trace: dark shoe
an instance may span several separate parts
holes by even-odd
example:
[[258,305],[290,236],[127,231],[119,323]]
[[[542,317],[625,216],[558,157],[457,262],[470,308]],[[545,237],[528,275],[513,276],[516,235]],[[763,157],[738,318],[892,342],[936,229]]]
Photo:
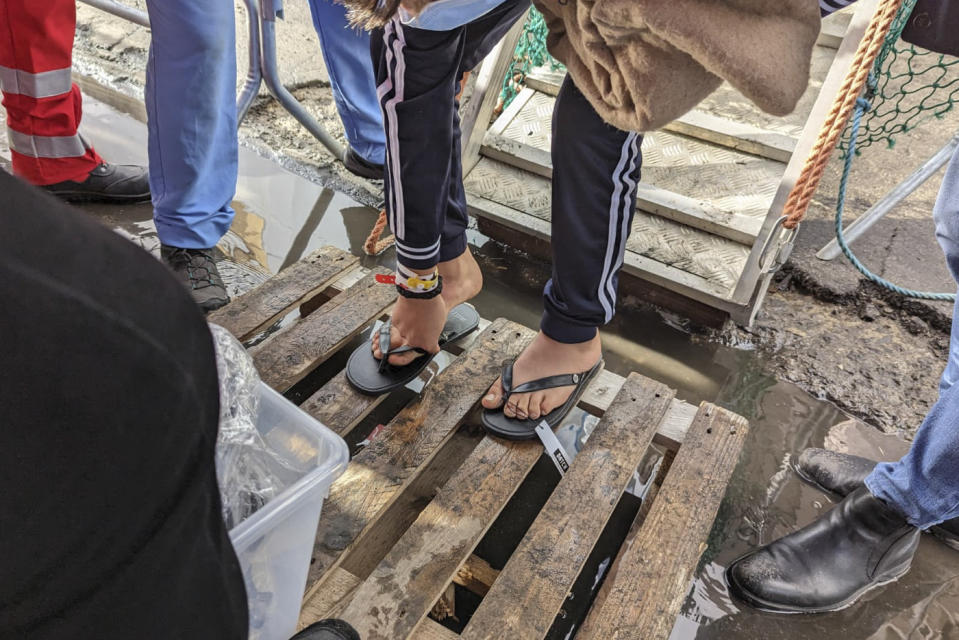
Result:
[[[812,485],[823,491],[840,497],[844,497],[862,485],[865,479],[876,465],[876,461],[867,458],[815,448],[808,448],[800,455],[795,468],[798,475]],[[953,518],[933,527],[928,530],[941,541],[952,549],[959,551],[959,518]]]
[[290,640],[361,640],[360,636],[354,628],[346,622],[338,619],[326,619],[315,623],[305,628],[293,636]]
[[347,147],[342,158],[342,162],[345,168],[355,175],[370,180],[384,180],[385,176],[385,170],[384,165],[371,163],[362,157],[351,147]]
[[213,255],[213,249],[185,249],[161,244],[161,256],[164,262],[172,269],[174,273],[190,290],[197,304],[206,312],[210,312],[227,304],[230,300],[216,265]]
[[786,613],[815,613],[839,610],[852,604],[869,590],[897,579],[908,571],[920,537],[920,531],[906,522],[903,516],[869,493],[865,487],[859,487],[829,512],[807,526],[744,556],[732,564],[726,571],[726,579],[731,594],[757,609]]
[[151,198],[147,168],[136,165],[118,165],[102,163],[93,170],[84,182],[65,181],[50,185],[43,186],[47,191],[69,202],[79,202],[92,201],[116,203],[129,203],[147,201]]

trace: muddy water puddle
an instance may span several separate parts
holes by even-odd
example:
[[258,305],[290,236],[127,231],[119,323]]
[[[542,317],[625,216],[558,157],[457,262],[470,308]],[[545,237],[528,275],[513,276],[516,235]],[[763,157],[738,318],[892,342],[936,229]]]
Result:
[[[733,638],[858,639],[959,638],[959,555],[928,536],[923,540],[911,572],[897,583],[885,587],[846,611],[821,616],[779,617],[742,608],[728,598],[721,574],[728,563],[758,544],[768,542],[815,518],[834,502],[800,481],[790,467],[804,447],[820,446],[893,460],[907,445],[903,439],[853,424],[837,425],[847,419],[838,409],[764,373],[757,354],[695,339],[655,311],[635,308],[623,310],[604,332],[606,367],[624,376],[634,370],[677,388],[677,396],[690,402],[714,401],[747,417],[752,425],[746,448],[718,516],[706,552],[671,638],[675,640]],[[330,243],[362,257],[362,245],[375,220],[376,211],[297,176],[249,150],[241,148],[235,224],[220,246],[228,257],[220,267],[233,295],[248,289],[317,248]],[[549,271],[471,231],[470,242],[486,273],[486,288],[473,302],[484,318],[503,316],[535,329],[542,309],[540,291]],[[90,99],[85,104],[84,131],[103,156],[114,162],[146,162],[146,133],[143,124]],[[84,207],[131,240],[156,253],[158,245],[149,205]],[[558,432],[568,450],[576,451],[596,422],[593,418],[576,411]],[[575,596],[587,601],[609,563],[600,550],[591,573]],[[575,608],[569,608],[569,619],[558,621],[549,637],[576,637]],[[628,516],[614,518],[607,553],[611,553],[632,519]],[[364,266],[391,265],[394,257],[390,250],[377,258],[363,257]],[[556,473],[547,463],[536,471],[543,477]],[[632,487],[642,496],[642,477]],[[663,532],[664,546],[675,532]]]

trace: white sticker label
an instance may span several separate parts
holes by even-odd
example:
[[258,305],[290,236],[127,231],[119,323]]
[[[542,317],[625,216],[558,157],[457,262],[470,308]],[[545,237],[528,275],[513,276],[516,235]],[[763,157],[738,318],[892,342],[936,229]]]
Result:
[[542,421],[535,429],[536,433],[542,442],[548,455],[562,476],[568,471],[570,459],[562,445],[546,421]]

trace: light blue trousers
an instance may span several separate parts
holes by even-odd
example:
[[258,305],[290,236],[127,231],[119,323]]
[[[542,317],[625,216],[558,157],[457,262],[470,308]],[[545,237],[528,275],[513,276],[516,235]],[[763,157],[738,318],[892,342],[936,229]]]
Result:
[[330,0],[310,0],[311,12],[327,69],[334,98],[349,144],[362,157],[373,164],[383,164],[385,156],[385,137],[379,101],[376,92],[373,66],[370,50],[370,37],[368,32],[349,27],[347,17],[347,8]]
[[[185,248],[210,248],[229,230],[234,214],[230,204],[236,189],[237,169],[235,20],[233,3],[228,0],[148,0],[152,39],[147,68],[146,103],[148,117],[150,180],[158,236],[164,244]],[[348,27],[345,8],[329,0],[309,0],[338,110],[350,145],[366,160],[380,165],[384,160],[384,131],[374,81],[368,33]]]
[[[959,378],[959,304],[953,316],[949,358],[940,383],[940,396],[924,420],[908,453],[899,462],[879,464],[866,480],[866,485],[873,494],[899,509],[913,525],[925,528],[959,516],[959,385],[955,384]],[[944,252],[953,278],[959,283],[959,150],[953,155],[942,183],[934,210],[937,238]]]
[[216,244],[229,228],[234,214],[230,204],[235,192],[237,175],[236,71],[234,5],[230,0],[147,0],[152,36],[147,68],[145,97],[148,119],[148,142],[150,181],[157,232],[162,243],[183,248],[209,248]]

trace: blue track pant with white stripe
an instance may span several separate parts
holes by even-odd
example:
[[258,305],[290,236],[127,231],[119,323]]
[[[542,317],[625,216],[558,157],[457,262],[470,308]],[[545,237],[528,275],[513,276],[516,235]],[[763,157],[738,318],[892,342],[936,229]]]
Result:
[[[424,269],[460,256],[466,248],[467,212],[462,178],[458,108],[455,99],[462,73],[479,62],[527,9],[529,0],[508,0],[480,18],[451,31],[431,31],[412,28],[395,20],[372,35],[371,45],[387,139],[387,209],[396,240],[398,262],[410,268]],[[641,162],[639,134],[619,130],[606,124],[568,77],[556,101],[553,122],[552,244],[553,248],[553,276],[546,286],[542,330],[551,338],[569,344],[593,339],[598,328],[611,319],[615,309],[617,283],[634,212]]]

